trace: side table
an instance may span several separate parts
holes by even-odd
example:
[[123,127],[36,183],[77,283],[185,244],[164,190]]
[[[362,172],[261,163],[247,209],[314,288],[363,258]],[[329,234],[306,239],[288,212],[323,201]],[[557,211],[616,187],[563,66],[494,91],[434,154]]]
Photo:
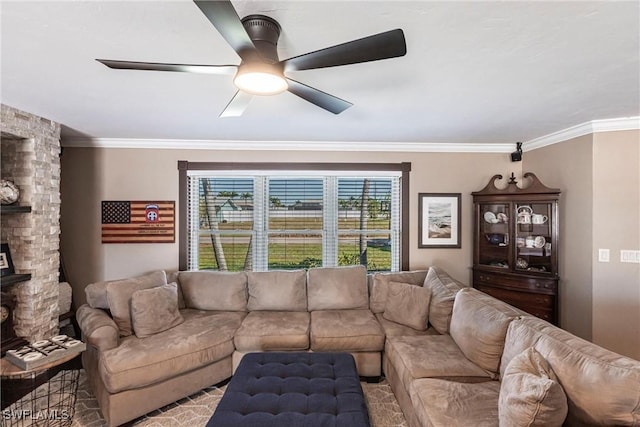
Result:
[[81,365],[80,357],[81,353],[72,353],[62,358],[30,370],[24,370],[13,364],[3,357],[0,361],[1,417],[3,426],[70,426],[74,415],[76,396]]

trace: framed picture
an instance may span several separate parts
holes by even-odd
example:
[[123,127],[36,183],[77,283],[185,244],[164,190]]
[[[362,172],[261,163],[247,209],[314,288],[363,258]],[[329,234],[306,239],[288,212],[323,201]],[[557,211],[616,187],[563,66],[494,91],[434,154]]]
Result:
[[10,252],[9,247],[7,243],[2,243],[0,246],[0,268],[1,276],[11,275],[15,273],[14,266],[12,261]]
[[419,248],[461,248],[461,193],[419,193]]

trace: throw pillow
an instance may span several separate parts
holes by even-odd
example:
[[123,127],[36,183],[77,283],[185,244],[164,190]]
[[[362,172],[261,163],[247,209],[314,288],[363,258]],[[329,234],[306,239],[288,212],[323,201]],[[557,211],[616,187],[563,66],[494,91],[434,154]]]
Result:
[[131,297],[134,292],[138,290],[162,286],[167,284],[165,271],[160,270],[146,275],[127,279],[112,281],[106,284],[106,291],[109,309],[122,337],[130,336],[133,332],[131,323],[130,306]]
[[135,291],[132,295],[131,300],[131,307],[132,325],[136,336],[140,338],[144,338],[172,328],[184,322],[184,320],[178,308],[178,291],[176,282],[170,284],[154,288]]
[[548,362],[532,346],[511,360],[507,367],[501,383],[499,398],[499,426],[543,426],[547,427],[562,426],[568,411],[567,399],[564,392]]
[[431,299],[429,313],[429,323],[441,334],[448,334],[450,325],[454,301],[457,292],[465,286],[454,280],[444,271],[436,267],[430,267],[423,285],[426,288],[431,289]]
[[388,320],[405,325],[417,330],[424,330],[427,328],[429,309],[431,294],[430,290],[422,287],[405,283],[395,282],[389,282],[386,305],[383,317]]

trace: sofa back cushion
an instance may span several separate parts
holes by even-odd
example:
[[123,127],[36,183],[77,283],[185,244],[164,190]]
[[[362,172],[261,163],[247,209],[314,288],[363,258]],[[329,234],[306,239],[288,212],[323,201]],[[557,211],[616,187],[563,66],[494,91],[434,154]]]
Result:
[[247,273],[248,283],[248,311],[306,311],[307,307],[306,278],[306,272],[303,270],[292,270],[288,271],[251,272]]
[[640,362],[617,354],[575,336],[540,319],[527,316],[513,321],[508,328],[502,360],[502,375],[511,360],[528,347],[534,347],[549,363],[563,388],[568,400],[568,413],[565,425],[572,426],[617,425],[640,425]]
[[491,374],[497,376],[504,345],[506,333],[510,322],[520,314],[518,310],[503,302],[472,288],[466,288],[459,291],[455,298],[450,327],[450,334],[466,358]]
[[179,273],[179,278],[186,307],[202,310],[233,311],[247,311],[247,276],[245,272],[194,271],[184,271]]
[[431,299],[429,311],[429,324],[441,334],[448,334],[455,297],[459,290],[465,288],[463,284],[453,279],[445,272],[441,269],[436,267],[431,267],[428,271],[423,286],[431,290]]
[[308,270],[307,277],[308,311],[321,310],[362,309],[369,309],[366,267],[359,265],[355,266],[330,268],[312,268]]
[[108,307],[114,320],[120,331],[120,336],[125,337],[133,334],[131,319],[131,299],[132,295],[135,291],[162,286],[167,284],[165,271],[160,270],[142,276],[106,282],[106,295],[108,303]]
[[414,270],[416,271],[375,273],[371,275],[369,279],[370,309],[375,314],[384,312],[385,310],[388,292],[389,282],[396,282],[407,283],[415,285],[422,286],[423,283],[427,274],[427,270]]

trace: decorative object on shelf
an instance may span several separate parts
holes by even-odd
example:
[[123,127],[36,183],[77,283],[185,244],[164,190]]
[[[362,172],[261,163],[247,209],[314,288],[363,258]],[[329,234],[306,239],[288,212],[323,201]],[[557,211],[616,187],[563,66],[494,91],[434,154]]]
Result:
[[518,224],[531,224],[532,222],[532,214],[533,212],[530,206],[520,206],[517,210],[517,218]]
[[6,276],[11,275],[15,273],[14,267],[11,256],[9,247],[7,243],[2,243],[0,246],[0,276]]
[[516,267],[520,269],[527,269],[528,267],[528,263],[525,259],[521,258],[517,258],[516,263]]
[[16,305],[15,296],[7,292],[1,292],[0,301],[1,301],[0,308],[0,336],[1,340],[0,345],[1,354],[3,358],[7,350],[15,348],[27,344],[26,340],[18,337],[15,332],[13,322],[13,315]]
[[419,233],[418,248],[461,248],[461,193],[419,193]]
[[531,220],[532,224],[539,225],[546,223],[548,219],[548,216],[546,215],[538,214],[535,214],[531,215]]
[[495,245],[505,245],[507,242],[507,238],[505,234],[494,233],[490,233],[485,235],[485,237],[490,244]]
[[14,203],[18,200],[20,195],[20,191],[16,184],[9,180],[2,179],[0,182],[0,204],[5,205],[10,205]]

